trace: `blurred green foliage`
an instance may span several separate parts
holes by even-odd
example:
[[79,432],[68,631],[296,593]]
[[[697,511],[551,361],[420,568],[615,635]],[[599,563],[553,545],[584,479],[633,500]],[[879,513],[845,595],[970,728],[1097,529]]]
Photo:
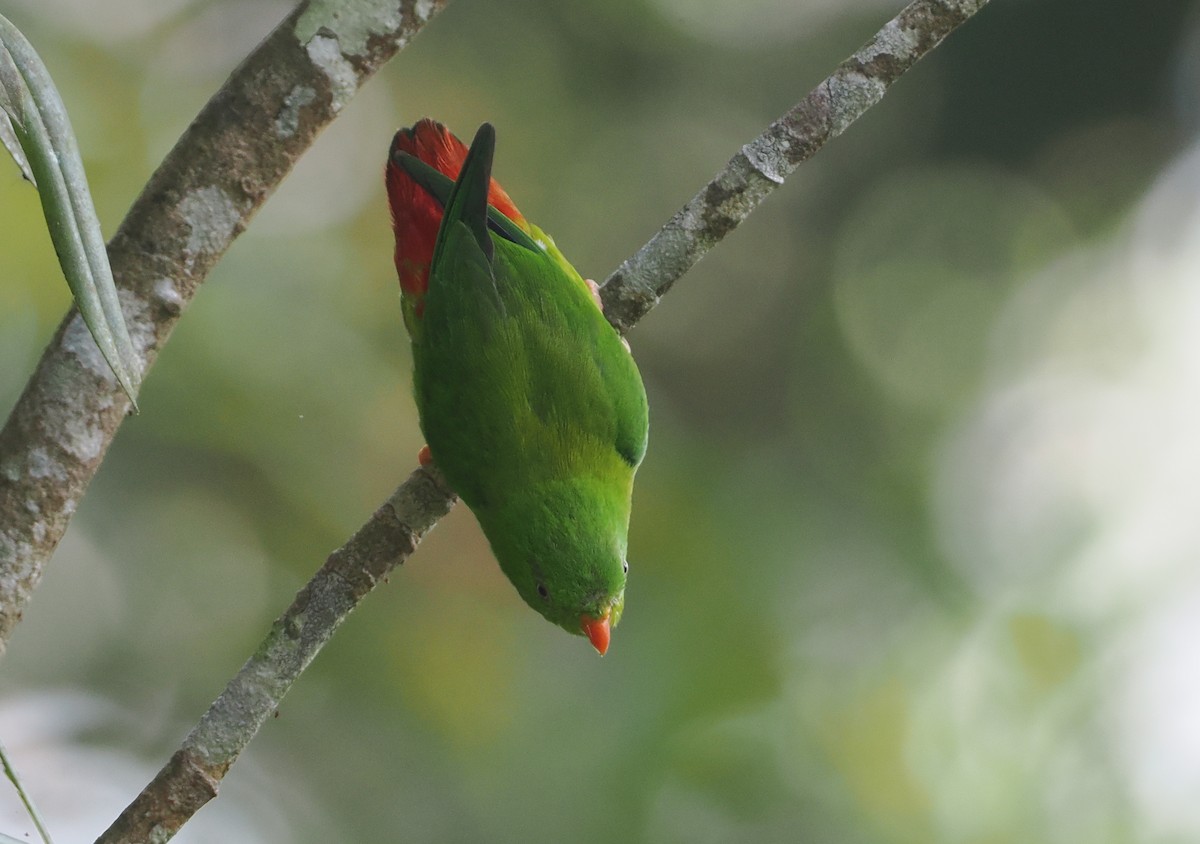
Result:
[[[1191,518],[1131,497],[1164,481],[1118,482],[1155,461],[1160,395],[1194,395],[1167,365],[1138,368],[1156,333],[1128,256],[1138,203],[1188,146],[1196,121],[1200,4],[1113,2],[994,0],[693,270],[629,337],[651,394],[652,440],[635,495],[627,611],[606,659],[529,613],[502,577],[468,511],[459,507],[338,634],[229,778],[210,816],[250,794],[240,841],[448,841],[1169,842],[1200,837],[1200,811],[1170,795],[1200,782],[1200,746],[1182,720],[1156,714],[1163,696],[1192,700],[1132,656],[1170,657],[1181,637],[1170,602],[1194,586]],[[6,696],[70,689],[112,701],[128,718],[73,740],[158,766],[309,576],[413,467],[419,444],[380,173],[392,131],[430,114],[466,136],[484,119],[498,126],[497,174],[527,217],[546,227],[584,274],[602,280],[737,150],[873,33],[900,3],[754,0],[732,5],[704,0],[456,0],[351,104],[219,264],[141,390],[142,415],[126,422],[6,656]],[[43,55],[69,104],[103,223],[109,233],[174,138],[245,53],[289,8],[285,2],[29,2],[11,13]],[[0,407],[10,407],[68,302],[32,190],[0,167]],[[1148,415],[1136,438],[1094,427],[1125,408],[1074,390],[1099,383],[1127,390]],[[255,770],[288,787],[292,809],[252,787]],[[1154,313],[1183,313],[1184,305],[1162,292]],[[1155,530],[1123,532],[1135,511]],[[123,805],[119,798],[94,821],[96,833]],[[1196,466],[1176,448],[1165,464]],[[1165,378],[1162,393],[1132,389]]]

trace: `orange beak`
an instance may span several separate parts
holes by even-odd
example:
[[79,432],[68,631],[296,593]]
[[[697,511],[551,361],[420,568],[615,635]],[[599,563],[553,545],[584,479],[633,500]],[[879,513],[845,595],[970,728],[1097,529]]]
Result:
[[584,614],[580,618],[582,630],[596,650],[603,656],[609,647],[611,633],[609,617],[607,613],[602,617],[597,619]]

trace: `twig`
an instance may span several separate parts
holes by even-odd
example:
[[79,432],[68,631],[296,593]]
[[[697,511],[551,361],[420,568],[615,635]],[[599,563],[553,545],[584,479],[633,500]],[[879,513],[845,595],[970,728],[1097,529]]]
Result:
[[[119,287],[125,318],[145,375],[200,283],[293,164],[368,78],[446,4],[447,0],[361,0],[342,4],[315,0],[301,4],[248,56],[196,118],[148,182],[108,246],[111,265]],[[4,648],[68,522],[130,407],[74,308],[65,317],[0,434],[0,653]]]
[[[416,470],[345,546],[334,554],[276,623],[262,646],[233,679],[164,768],[96,844],[164,841],[217,792],[219,781],[304,668],[337,627],[388,570],[407,559],[424,535],[455,501],[435,469]],[[607,317],[622,332],[635,324],[704,253],[737,226],[789,173],[878,101],[891,83],[989,0],[915,0],[803,100],[742,151],[644,247],[610,277],[602,291]]]

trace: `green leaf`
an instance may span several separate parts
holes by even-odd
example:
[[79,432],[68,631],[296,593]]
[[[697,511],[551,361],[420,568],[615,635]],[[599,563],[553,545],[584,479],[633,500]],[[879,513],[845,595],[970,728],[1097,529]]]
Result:
[[23,82],[9,52],[5,49],[0,48],[0,141],[17,163],[25,179],[36,185],[29,163],[16,135],[10,115],[20,115],[18,122],[24,122],[23,113],[20,109],[20,102],[12,99],[9,92],[20,91],[23,87]]
[[74,135],[65,108],[45,66],[24,36],[5,18],[0,15],[0,108],[7,117],[0,129],[0,140],[13,156],[25,176],[37,185],[51,238],[80,314],[121,386],[136,408],[137,376],[141,368],[124,320],[103,238]]
[[[10,761],[4,746],[0,742],[0,762],[6,775],[16,790],[34,825],[45,844],[53,844],[43,818],[21,783],[20,779]],[[6,835],[0,834],[0,844],[18,840]],[[19,842],[21,844],[28,844],[28,840]]]
[[36,186],[36,182],[27,160],[18,140],[6,110],[0,110],[0,142],[13,158],[20,170],[23,177]]

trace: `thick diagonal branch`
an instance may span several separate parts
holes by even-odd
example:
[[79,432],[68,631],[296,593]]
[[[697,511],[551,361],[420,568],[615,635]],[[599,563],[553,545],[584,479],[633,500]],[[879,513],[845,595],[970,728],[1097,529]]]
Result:
[[[309,660],[382,575],[409,555],[425,532],[453,505],[453,496],[433,468],[417,470],[356,535],[333,555],[273,627],[265,642],[243,667],[164,768],[96,844],[165,841],[187,817],[216,794],[218,782]],[[691,266],[735,227],[803,161],[877,102],[891,83],[989,0],[915,0],[804,99],[740,152],[645,246],[610,277],[602,291],[607,316],[621,332],[634,325]],[[328,594],[332,583],[334,596],[316,616],[309,611],[313,594]],[[295,643],[307,641],[301,659]],[[329,571],[337,559],[337,576]]]
[[[109,255],[144,376],[206,275],[299,157],[367,79],[394,54],[445,4],[446,0],[358,0],[339,4],[313,0],[301,4],[248,56],[196,118],[150,179],[109,245]],[[0,652],[5,646],[67,525],[130,406],[74,309],[66,315],[0,434]]]

